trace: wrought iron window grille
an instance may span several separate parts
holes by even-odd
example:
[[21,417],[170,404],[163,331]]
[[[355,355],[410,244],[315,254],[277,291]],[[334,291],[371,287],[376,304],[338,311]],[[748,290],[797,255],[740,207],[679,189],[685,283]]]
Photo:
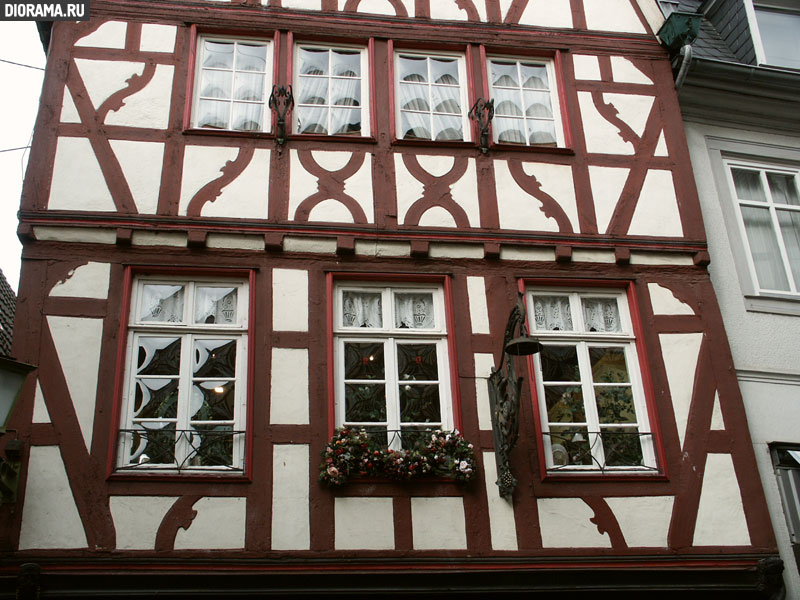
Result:
[[479,127],[479,139],[480,149],[483,154],[487,154],[489,150],[489,127],[494,115],[494,98],[487,101],[479,97],[468,113],[468,117],[476,121]]
[[[642,450],[645,439],[652,440],[653,433],[610,431],[577,431],[556,433],[542,432],[550,439],[551,455],[554,460],[567,461],[547,467],[548,472],[561,471],[570,471],[599,473],[626,471],[635,471],[658,472],[658,467],[645,464]],[[604,459],[602,463],[598,458],[598,451],[602,445]]]
[[[232,465],[233,446],[241,440],[246,432],[237,430],[205,431],[194,429],[186,430],[164,429],[143,429],[120,429],[119,434],[119,441],[134,444],[138,436],[137,451],[133,452],[129,463],[118,466],[117,471],[148,470],[161,470],[182,472],[190,470],[195,471],[206,471],[243,472],[245,468]],[[180,462],[176,457],[176,447],[188,448]]]
[[276,132],[276,142],[282,146],[286,141],[286,118],[287,114],[292,108],[294,101],[291,85],[283,86],[274,85],[271,92],[268,103],[269,108],[274,111],[277,117]]

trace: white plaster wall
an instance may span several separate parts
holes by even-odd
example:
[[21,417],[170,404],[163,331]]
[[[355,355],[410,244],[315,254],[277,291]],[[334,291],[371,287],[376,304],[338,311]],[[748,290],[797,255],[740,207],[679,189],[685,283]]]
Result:
[[116,211],[110,192],[89,140],[85,138],[58,137],[48,205],[49,210]]
[[413,544],[414,549],[466,549],[467,545],[466,540],[465,516],[462,497],[417,497],[411,499],[412,528]]
[[270,403],[270,424],[307,424],[309,420],[309,390],[308,367],[308,349],[282,348],[272,347]]
[[484,250],[483,246],[475,244],[443,243],[432,242],[429,246],[428,256],[431,258],[447,258],[480,259],[484,258]]
[[591,547],[611,547],[611,541],[607,533],[600,534],[596,525],[589,520],[594,517],[594,512],[581,498],[538,498],[539,520],[543,547],[568,547],[572,548]]
[[120,21],[109,21],[99,26],[95,31],[83,37],[76,42],[74,46],[83,47],[92,47],[122,49],[125,47],[125,39],[127,28],[127,23]]
[[177,28],[171,25],[163,25],[159,24],[145,23],[141,29],[141,36],[140,49],[145,52],[150,52],[171,53],[174,51]]
[[206,240],[206,247],[212,248],[240,249],[262,251],[265,249],[265,241],[263,236],[255,235],[224,234],[218,233],[208,233]]
[[305,550],[310,548],[309,497],[309,446],[305,445],[276,444],[273,448],[273,491],[272,514],[272,548],[276,550]]
[[581,248],[573,248],[572,255],[572,262],[586,262],[595,263],[614,264],[616,261],[614,250],[597,250]]
[[[505,160],[494,160],[500,226],[505,229],[530,230],[557,232],[559,228],[555,219],[546,216],[542,210],[542,202],[529,194],[516,184]],[[577,212],[571,168],[563,165],[546,165],[539,163],[525,163],[522,168],[527,175],[534,175],[541,186],[542,191],[548,194],[563,208],[570,220],[573,230],[577,231]]]
[[309,306],[308,285],[308,274],[307,270],[291,269],[281,269],[275,268],[272,274],[273,329],[280,331],[308,331],[308,310]]
[[611,219],[616,208],[625,183],[629,175],[630,169],[621,167],[604,167],[589,165],[589,173],[597,221],[598,231],[602,233],[606,233]]
[[665,170],[649,169],[645,178],[637,205],[627,232],[631,235],[683,237],[683,228],[680,217],[672,172]]
[[327,238],[309,237],[309,238],[290,236],[286,236],[283,241],[283,248],[284,252],[314,253],[317,254],[336,254],[337,242],[335,238]]
[[629,142],[625,142],[620,135],[617,128],[600,115],[595,106],[590,92],[580,91],[578,95],[579,104],[584,133],[588,152],[592,153],[633,155],[633,145]]
[[676,298],[673,291],[669,288],[656,283],[648,283],[648,291],[649,291],[654,314],[665,315],[695,315],[693,309],[687,304]]
[[577,54],[573,56],[574,71],[576,80],[585,80],[600,81],[601,77],[598,60],[597,56]]
[[631,251],[631,264],[652,265],[678,265],[689,266],[693,265],[693,255],[689,253],[637,251]]
[[483,277],[475,276],[467,276],[467,286],[472,333],[477,334],[486,334],[490,333],[485,281]]
[[197,513],[188,529],[178,528],[174,546],[175,550],[186,549],[244,549],[245,536],[246,499],[242,497],[224,498],[220,497],[205,497],[197,501],[192,507]]
[[160,142],[144,142],[121,140],[110,140],[111,146],[119,162],[124,175],[139,213],[146,214],[155,214],[157,210],[162,171],[164,144]]
[[493,550],[505,550],[514,551],[518,550],[513,504],[500,496],[499,488],[496,484],[497,478],[497,471],[494,452],[483,452],[484,474],[489,514],[491,538],[491,546]]
[[49,293],[50,297],[70,297],[83,298],[106,299],[108,295],[109,284],[110,264],[91,261],[70,271],[65,279],[55,284]]
[[551,248],[532,248],[516,246],[507,247],[502,245],[500,252],[500,258],[503,260],[511,260],[547,262],[555,260],[555,251]]
[[358,255],[385,257],[410,256],[410,243],[406,242],[399,242],[379,241],[375,242],[360,240],[355,240],[355,253]]
[[83,525],[79,515],[58,446],[31,446],[29,455],[28,470],[19,541],[19,550],[56,548],[60,549],[77,548],[85,548],[87,544]]
[[178,247],[186,247],[188,242],[188,234],[181,232],[159,231],[133,231],[131,243],[135,246],[155,246]]
[[74,62],[85,85],[91,101],[95,108],[99,108],[106,99],[116,92],[128,86],[126,81],[134,75],[142,75],[145,66],[142,62],[112,61],[76,58]]
[[34,400],[34,407],[32,419],[32,423],[50,423],[51,421],[46,405],[39,381],[37,379]]
[[488,378],[491,374],[492,367],[495,367],[495,360],[493,355],[489,353],[476,353],[474,356],[475,368],[475,377],[476,399],[478,412],[479,426],[481,430],[491,430],[492,427],[490,403],[488,391]]
[[693,541],[694,546],[714,545],[727,546],[749,545],[751,542],[745,518],[739,483],[736,477],[732,459],[729,454],[708,454],[707,457]]
[[[359,13],[378,14],[392,16],[396,15],[394,8],[388,0],[371,0],[367,2],[361,2],[358,7],[357,12]],[[346,5],[346,0],[339,0],[339,11],[344,10],[344,6]],[[413,7],[409,12],[409,16],[413,16]]]
[[649,497],[630,497],[606,498],[607,503],[614,513],[628,547],[659,547],[664,548],[668,546],[667,538],[671,520],[674,497],[670,496],[653,496]]
[[681,445],[683,446],[693,393],[695,375],[701,342],[703,337],[703,333],[684,333],[680,334],[660,334],[659,337],[670,390],[675,418]]
[[157,65],[155,72],[150,82],[142,89],[124,99],[122,107],[116,111],[109,111],[104,122],[111,125],[159,129],[166,129],[168,125],[174,67],[170,65]]
[[187,145],[184,154],[184,159],[179,207],[179,215],[186,215],[188,205],[196,193],[209,182],[217,179],[221,174],[221,170],[225,165],[227,161],[234,161],[239,151],[235,148],[197,146]]
[[340,550],[363,549],[376,550],[395,549],[393,499],[373,497],[364,498],[350,497],[336,497],[335,502],[335,549]]
[[614,81],[624,83],[651,84],[654,82],[637,68],[632,61],[624,57],[618,56],[610,56],[612,71],[612,76]]
[[588,29],[607,31],[644,34],[646,31],[638,17],[629,0],[583,0],[585,14]]
[[[77,417],[87,450],[91,449],[94,416],[95,412],[98,374],[103,326],[103,319],[53,316],[49,314],[47,321]],[[76,348],[80,348],[80,352],[76,352]]]
[[169,509],[178,497],[154,496],[111,496],[109,500],[110,508],[116,533],[116,549],[135,550],[154,550],[158,530],[163,519]]
[[[519,21],[523,25],[532,25],[544,27],[567,28],[573,28],[572,15],[569,0],[530,0],[527,5]],[[504,16],[508,10],[507,8],[503,12]]]
[[62,107],[60,120],[64,123],[80,123],[80,116],[74,103],[71,93],[65,85],[63,94]]

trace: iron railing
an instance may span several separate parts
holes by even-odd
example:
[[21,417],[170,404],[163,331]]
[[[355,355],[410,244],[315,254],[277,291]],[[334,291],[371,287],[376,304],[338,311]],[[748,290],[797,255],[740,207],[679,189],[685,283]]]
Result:
[[245,431],[227,429],[189,430],[137,428],[119,430],[120,447],[127,449],[127,462],[119,466],[117,470],[168,470],[172,471],[197,470],[207,470],[243,472],[244,459],[238,460],[240,464],[234,465],[234,446],[240,445],[240,453],[243,457],[243,444]]
[[588,432],[582,428],[554,433],[545,431],[543,435],[550,438],[550,456],[552,465],[548,467],[548,471],[568,470],[615,471],[628,469],[639,471],[659,471],[657,467],[645,458],[653,454],[653,434],[633,431],[605,430]]

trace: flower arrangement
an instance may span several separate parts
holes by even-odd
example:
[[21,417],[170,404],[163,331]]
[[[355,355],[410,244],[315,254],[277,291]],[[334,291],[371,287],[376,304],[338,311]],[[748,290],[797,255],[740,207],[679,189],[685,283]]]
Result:
[[462,482],[470,481],[474,477],[476,469],[473,445],[465,440],[458,431],[431,431],[427,442],[420,443],[417,448],[396,450],[377,447],[364,429],[338,428],[322,453],[323,461],[320,465],[319,480],[331,486],[342,486],[352,475],[359,475],[365,477],[385,477],[405,481],[427,476],[447,477]]

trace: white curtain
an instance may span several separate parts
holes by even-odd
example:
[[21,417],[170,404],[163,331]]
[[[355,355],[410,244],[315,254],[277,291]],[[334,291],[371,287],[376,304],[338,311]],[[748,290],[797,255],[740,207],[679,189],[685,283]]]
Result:
[[587,331],[600,332],[617,332],[621,331],[620,319],[616,299],[610,298],[583,298],[584,323]]
[[295,95],[297,103],[296,116],[296,128],[299,133],[338,134],[358,134],[361,130],[361,99],[360,56],[358,52],[303,48],[300,53],[299,73]]
[[198,287],[196,292],[195,309],[195,323],[236,323],[237,293],[237,288],[226,288]]
[[400,328],[420,328],[427,329],[435,327],[435,323],[433,301],[433,295],[429,293],[409,294],[398,293],[394,295],[395,303],[395,327]]
[[150,322],[179,322],[183,320],[184,287],[173,285],[143,285],[142,299],[139,317],[141,321]]
[[382,308],[381,293],[346,291],[343,292],[342,313],[342,324],[346,327],[373,327],[382,328]]
[[570,311],[569,298],[566,296],[540,296],[534,298],[534,307],[535,329],[541,331],[552,331],[556,330],[565,331],[569,331],[573,330],[573,325],[572,316]]

